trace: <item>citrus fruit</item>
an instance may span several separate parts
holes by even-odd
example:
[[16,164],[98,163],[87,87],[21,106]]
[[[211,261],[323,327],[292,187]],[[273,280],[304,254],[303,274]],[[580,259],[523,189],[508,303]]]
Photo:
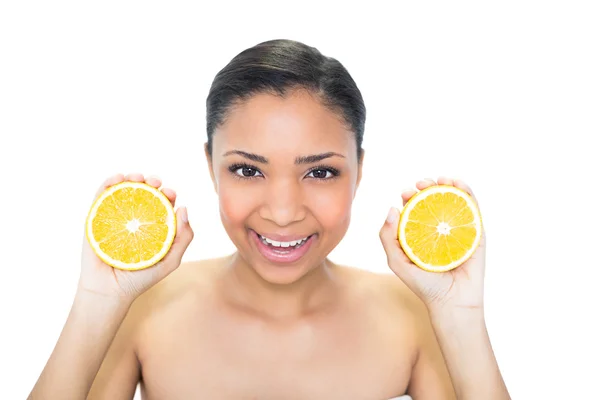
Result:
[[95,253],[107,264],[118,269],[129,270],[137,270],[146,268],[155,264],[165,256],[170,248],[174,239],[176,231],[176,219],[174,210],[168,198],[160,191],[151,186],[144,183],[127,181],[112,186],[104,191],[94,202],[89,212],[86,222],[86,237]]
[[410,260],[422,269],[433,272],[444,272],[454,269],[466,261],[475,251],[479,244],[482,233],[482,222],[480,212],[474,199],[466,192],[456,187],[447,185],[433,185],[419,192],[409,199],[401,213],[398,229],[398,239],[403,250]]

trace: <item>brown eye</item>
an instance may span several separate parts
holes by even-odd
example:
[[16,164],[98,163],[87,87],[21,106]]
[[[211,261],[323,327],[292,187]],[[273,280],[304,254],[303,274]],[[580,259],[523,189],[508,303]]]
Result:
[[309,172],[309,176],[316,179],[320,179],[324,180],[325,179],[329,179],[335,176],[335,174],[331,171],[327,169],[319,168],[318,168]]
[[247,166],[235,166],[232,169],[235,174],[241,177],[248,178],[257,177],[263,175],[255,168],[254,168]]
[[250,177],[255,176],[257,172],[255,169],[249,168],[242,168],[241,167],[242,175],[246,177]]

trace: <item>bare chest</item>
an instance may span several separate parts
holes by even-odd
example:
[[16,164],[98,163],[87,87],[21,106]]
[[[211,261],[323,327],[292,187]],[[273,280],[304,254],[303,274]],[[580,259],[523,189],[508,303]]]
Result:
[[159,399],[265,399],[328,399],[387,399],[406,393],[414,356],[410,333],[392,329],[386,330],[387,324],[367,323],[352,319],[342,318],[324,323],[314,322],[279,326],[250,320],[240,320],[214,315],[206,319],[191,323],[187,318],[173,319],[153,327],[152,332],[146,337],[139,353],[142,366],[144,399],[152,400]]

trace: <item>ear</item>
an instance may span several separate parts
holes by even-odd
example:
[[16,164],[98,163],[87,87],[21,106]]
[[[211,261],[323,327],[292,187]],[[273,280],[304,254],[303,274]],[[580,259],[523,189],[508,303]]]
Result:
[[215,192],[217,192],[217,184],[212,163],[212,157],[209,150],[208,143],[205,143],[204,147],[207,164]]
[[362,179],[362,172],[365,150],[361,148],[360,156],[358,160],[358,162],[357,169],[358,167],[357,175],[357,179],[353,197],[355,196]]

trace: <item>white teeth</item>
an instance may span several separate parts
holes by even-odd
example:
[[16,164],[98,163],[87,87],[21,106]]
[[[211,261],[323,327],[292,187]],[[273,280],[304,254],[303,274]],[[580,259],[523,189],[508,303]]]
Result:
[[263,243],[268,244],[274,247],[284,247],[282,248],[293,247],[302,244],[308,239],[308,237],[298,240],[287,242],[280,242],[272,240],[261,235],[261,240],[262,238]]

